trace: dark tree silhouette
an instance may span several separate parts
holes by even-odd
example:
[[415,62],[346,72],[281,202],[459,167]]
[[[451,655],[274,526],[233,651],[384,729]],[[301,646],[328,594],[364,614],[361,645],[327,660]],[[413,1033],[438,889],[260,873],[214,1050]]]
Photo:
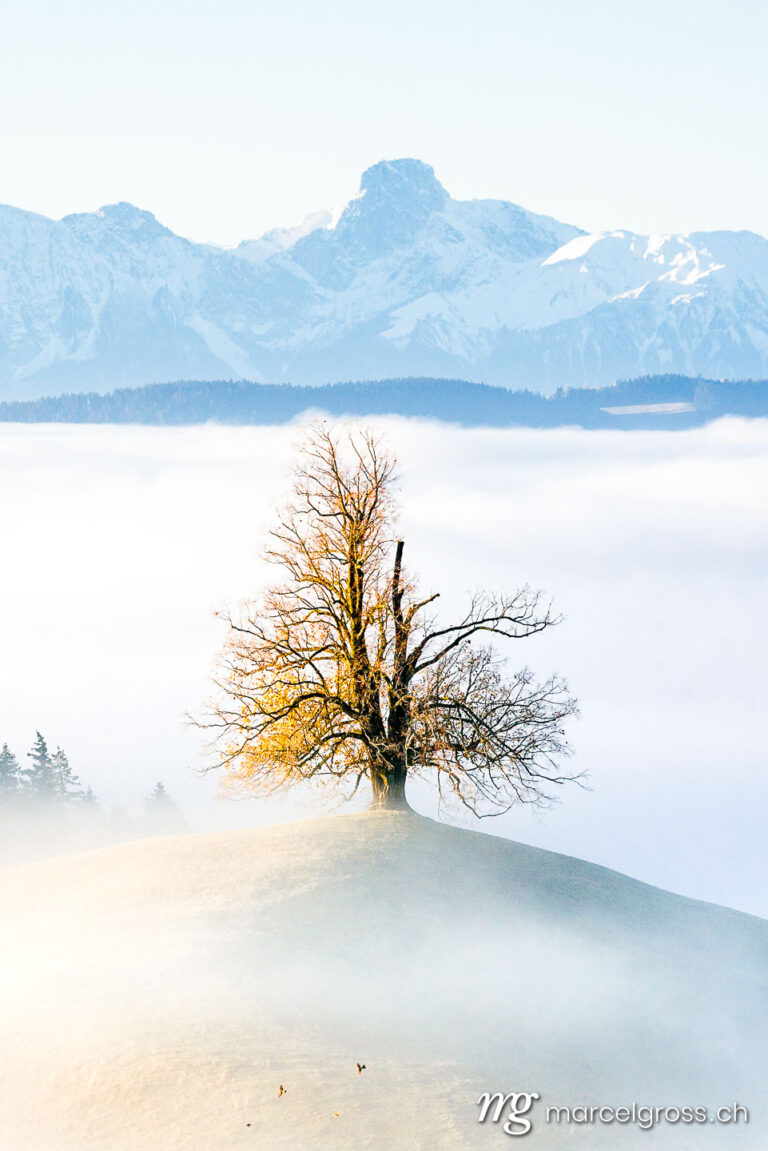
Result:
[[203,723],[216,731],[217,764],[224,766],[229,780],[253,793],[268,793],[307,780],[336,779],[352,794],[365,780],[378,807],[404,807],[406,779],[418,775],[435,779],[442,796],[450,796],[479,815],[497,814],[517,803],[543,803],[552,797],[556,786],[572,778],[558,764],[568,751],[563,726],[577,705],[556,675],[539,683],[528,668],[510,673],[491,641],[517,641],[547,630],[558,621],[547,601],[527,586],[508,594],[477,593],[457,620],[442,621],[434,614],[438,594],[420,595],[404,568],[404,542],[397,538],[393,492],[396,461],[371,432],[338,436],[316,425],[301,450],[292,499],[271,535],[266,557],[279,572],[278,583],[260,600],[226,616],[229,632],[216,682],[221,693]]

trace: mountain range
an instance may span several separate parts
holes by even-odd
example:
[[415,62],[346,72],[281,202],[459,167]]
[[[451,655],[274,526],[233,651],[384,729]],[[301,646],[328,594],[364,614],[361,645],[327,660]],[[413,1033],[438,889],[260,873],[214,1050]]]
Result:
[[591,233],[500,200],[453,200],[428,165],[416,159],[376,163],[363,174],[359,193],[336,218],[319,211],[294,228],[277,228],[232,250],[191,242],[174,234],[149,213],[124,202],[56,221],[12,207],[0,207],[0,399],[23,399],[61,391],[97,391],[164,380],[230,378],[315,385],[329,380],[419,376],[453,377],[548,393],[559,387],[607,385],[619,378],[659,373],[726,378],[768,376],[768,239],[744,230],[644,236],[625,231]]

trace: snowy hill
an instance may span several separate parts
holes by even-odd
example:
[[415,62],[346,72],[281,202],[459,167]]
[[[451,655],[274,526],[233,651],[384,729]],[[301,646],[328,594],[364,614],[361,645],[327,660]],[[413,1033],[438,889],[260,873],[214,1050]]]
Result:
[[[576,1147],[707,1149],[732,1143],[755,1150],[766,1146],[766,922],[675,896],[581,861],[402,814],[377,813],[316,820],[245,832],[145,841],[0,872],[0,911],[4,924],[0,992],[0,1146],[6,1151],[190,1151],[254,1148],[329,1151],[424,1151],[503,1146],[502,1124],[477,1124],[477,1100],[482,1091],[538,1091],[531,1146],[542,1151]],[[729,1132],[718,1126],[659,1125],[652,1134],[633,1125],[583,1128],[544,1122],[545,1106],[626,1105],[749,1106],[751,1123]]]
[[646,237],[622,231],[592,235],[503,201],[451,199],[428,165],[413,159],[375,164],[362,175],[360,192],[334,222],[328,213],[316,212],[296,227],[276,228],[229,251],[178,238],[146,211],[121,203],[55,222],[15,208],[0,207],[0,398],[34,397],[54,391],[98,390],[162,380],[240,378],[313,384],[331,380],[433,375],[550,391],[559,386],[592,385],[655,372],[742,378],[768,375],[768,241],[747,231]]

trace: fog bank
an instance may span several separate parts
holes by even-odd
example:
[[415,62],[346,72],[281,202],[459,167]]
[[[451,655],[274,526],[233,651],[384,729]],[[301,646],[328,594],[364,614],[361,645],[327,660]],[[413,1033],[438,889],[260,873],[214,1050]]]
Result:
[[[760,720],[766,695],[764,582],[768,549],[768,422],[723,421],[703,429],[678,434],[466,429],[397,420],[381,421],[400,457],[406,559],[448,612],[475,586],[513,587],[526,581],[551,593],[567,620],[550,634],[510,648],[512,661],[565,675],[581,703],[582,719],[571,728],[577,766],[589,770],[592,792],[566,791],[559,807],[538,818],[523,810],[484,824],[482,829],[596,861],[672,890],[767,915],[766,854],[760,813],[767,797]],[[22,760],[37,729],[67,750],[74,768],[106,805],[136,808],[157,779],[163,779],[195,827],[222,827],[269,821],[311,809],[304,804],[212,803],[213,779],[198,779],[200,736],[182,725],[181,714],[201,702],[221,632],[211,609],[257,591],[266,574],[258,552],[275,503],[285,491],[297,428],[135,428],[6,425],[0,428],[0,489],[3,494],[3,594],[0,603],[0,735]],[[420,790],[412,798],[423,811],[432,811],[432,798]]]

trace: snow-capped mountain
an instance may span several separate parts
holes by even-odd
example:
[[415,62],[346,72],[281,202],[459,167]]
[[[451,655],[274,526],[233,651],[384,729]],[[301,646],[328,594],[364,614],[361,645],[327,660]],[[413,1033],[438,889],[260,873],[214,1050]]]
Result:
[[411,375],[449,376],[548,391],[560,386],[609,383],[616,378],[663,371],[725,378],[768,375],[768,240],[747,231],[640,236],[625,231],[591,234],[500,200],[453,201],[429,166],[415,159],[378,163],[363,174],[360,192],[334,222],[328,213],[315,213],[296,228],[277,228],[232,250],[196,244],[175,235],[144,210],[122,203],[55,221],[11,207],[0,207],[0,398],[31,397],[54,391],[100,390],[161,380],[239,378],[303,383]]

